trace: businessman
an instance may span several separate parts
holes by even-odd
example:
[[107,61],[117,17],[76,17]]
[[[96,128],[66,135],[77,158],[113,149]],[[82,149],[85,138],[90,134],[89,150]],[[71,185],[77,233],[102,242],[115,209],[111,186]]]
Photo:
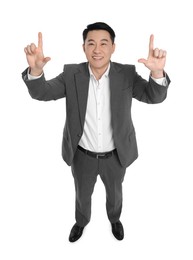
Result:
[[146,103],[153,104],[160,103],[165,100],[170,80],[164,70],[166,59],[166,51],[153,46],[154,40],[154,36],[150,35],[148,58],[137,60],[146,66],[150,73],[149,80],[144,79],[137,73],[134,65],[125,65],[111,61],[111,57],[115,50],[115,32],[110,26],[102,22],[99,22],[88,25],[83,31],[83,50],[88,61],[78,64],[69,64],[65,65],[62,73],[50,80],[46,80],[44,75],[43,68],[50,59],[50,57],[45,57],[43,53],[43,47],[42,34],[38,33],[38,46],[33,43],[29,45],[24,49],[29,67],[22,73],[22,77],[27,87],[32,98],[45,101],[54,100],[66,97],[66,121],[63,132],[62,153],[63,159],[71,168],[76,190],[75,217],[76,221],[70,232],[69,239],[70,242],[76,242],[81,236],[85,226],[89,223],[91,215],[91,199],[98,174],[104,184],[106,192],[106,208],[108,218],[111,224],[112,232],[116,239],[121,240],[124,238],[124,229],[120,219],[122,208],[122,184],[127,167],[137,159],[138,155],[135,131],[131,116],[132,97]]

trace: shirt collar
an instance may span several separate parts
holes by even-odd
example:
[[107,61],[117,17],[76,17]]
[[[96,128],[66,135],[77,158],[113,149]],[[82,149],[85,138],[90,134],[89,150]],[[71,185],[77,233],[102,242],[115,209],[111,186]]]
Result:
[[[108,77],[110,68],[110,62],[107,69],[102,76],[103,78],[103,76]],[[90,66],[90,63],[88,67],[89,69],[90,76],[93,76],[95,79],[95,77]]]

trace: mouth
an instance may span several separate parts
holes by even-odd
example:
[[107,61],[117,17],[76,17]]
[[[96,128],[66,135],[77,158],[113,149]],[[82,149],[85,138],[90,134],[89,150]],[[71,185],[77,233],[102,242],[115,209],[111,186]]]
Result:
[[102,60],[103,57],[99,56],[93,56],[91,57],[95,60]]

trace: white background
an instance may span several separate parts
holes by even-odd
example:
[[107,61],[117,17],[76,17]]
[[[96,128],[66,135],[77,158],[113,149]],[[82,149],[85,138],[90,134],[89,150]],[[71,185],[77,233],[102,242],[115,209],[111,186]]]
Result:
[[[192,27],[193,23],[191,1],[186,0],[180,1],[161,0],[109,1],[99,0],[95,1],[79,0],[64,1],[60,0],[50,1],[33,0],[35,1],[8,0],[1,3],[0,10],[1,37],[0,44],[1,81],[0,86],[0,128],[0,259],[5,260],[10,259],[31,260],[94,259],[150,260],[193,259],[193,184],[192,131],[193,92],[192,73],[193,46]],[[64,63],[78,63],[86,60],[82,48],[82,31],[89,24],[98,21],[105,21],[115,30],[117,47],[112,60],[117,62],[135,64],[139,74],[148,80],[149,72],[143,65],[138,63],[138,59],[147,57],[149,37],[152,32],[155,36],[155,47],[164,48],[168,52],[166,68],[172,82],[169,89],[167,99],[160,105],[148,105],[134,100],[132,113],[137,135],[139,150],[139,158],[127,171],[123,187],[124,196],[122,218],[126,238],[120,242],[113,237],[105,210],[105,190],[99,177],[94,191],[91,221],[80,240],[73,244],[68,242],[69,233],[74,222],[74,186],[71,170],[63,161],[61,155],[61,146],[63,126],[65,121],[65,99],[48,102],[41,102],[31,99],[21,77],[21,73],[27,66],[23,48],[32,42],[37,43],[37,31],[43,32],[44,54],[52,58],[45,68],[46,79],[50,79],[62,72]]]

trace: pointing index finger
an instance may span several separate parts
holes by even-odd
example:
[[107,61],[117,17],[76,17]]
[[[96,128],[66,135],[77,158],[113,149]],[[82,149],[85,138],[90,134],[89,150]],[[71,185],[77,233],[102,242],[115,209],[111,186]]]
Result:
[[42,34],[40,31],[38,34],[38,47],[41,48],[43,47]]
[[152,55],[153,54],[154,42],[154,35],[152,34],[150,35],[149,46],[149,55]]

